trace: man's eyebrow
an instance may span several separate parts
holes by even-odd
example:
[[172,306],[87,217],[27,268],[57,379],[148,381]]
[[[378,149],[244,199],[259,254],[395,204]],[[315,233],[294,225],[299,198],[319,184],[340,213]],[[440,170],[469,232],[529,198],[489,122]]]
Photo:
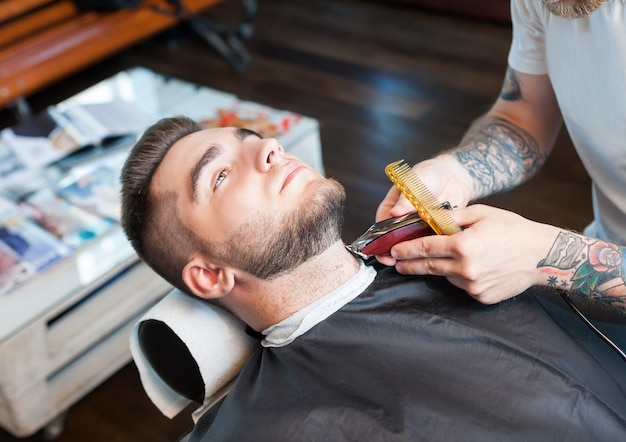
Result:
[[235,128],[234,130],[234,134],[236,138],[240,141],[243,141],[246,137],[251,136],[255,136],[261,139],[263,138],[260,134],[252,130],[244,128]]
[[214,160],[222,154],[224,149],[221,145],[217,144],[213,144],[207,149],[196,164],[193,170],[191,175],[192,195],[192,200],[197,203],[197,196],[199,179],[201,174],[203,170],[210,162]]

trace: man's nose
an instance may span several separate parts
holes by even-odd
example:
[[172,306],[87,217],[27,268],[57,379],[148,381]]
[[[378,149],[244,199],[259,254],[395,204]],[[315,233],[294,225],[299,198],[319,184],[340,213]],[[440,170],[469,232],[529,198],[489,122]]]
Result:
[[284,150],[281,144],[274,138],[269,138],[260,140],[261,144],[260,151],[258,156],[259,168],[264,171],[269,171],[275,164],[281,164],[284,159]]

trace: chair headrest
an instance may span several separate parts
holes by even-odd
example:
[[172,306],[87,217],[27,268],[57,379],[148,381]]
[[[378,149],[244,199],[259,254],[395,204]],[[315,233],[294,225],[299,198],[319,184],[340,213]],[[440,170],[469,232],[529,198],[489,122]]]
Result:
[[139,324],[138,333],[139,345],[147,360],[161,378],[178,394],[201,405],[205,395],[205,386],[197,363],[184,342],[165,322],[154,319],[146,319]]
[[155,305],[136,323],[130,338],[131,352],[147,395],[163,414],[171,418],[178,414],[193,401],[202,403],[201,409],[207,409],[224,396],[254,349],[260,346],[259,341],[246,334],[246,325],[232,314],[219,307],[187,295],[177,290],[173,290]]

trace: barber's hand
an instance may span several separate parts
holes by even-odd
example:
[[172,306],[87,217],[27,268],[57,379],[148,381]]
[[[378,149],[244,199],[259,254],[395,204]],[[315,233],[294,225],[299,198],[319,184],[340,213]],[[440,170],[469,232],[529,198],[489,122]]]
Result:
[[[469,189],[471,182],[461,180],[467,172],[458,170],[459,164],[448,155],[443,155],[439,157],[418,163],[412,169],[416,175],[440,203],[448,202],[453,207],[465,207],[469,201],[470,197]],[[416,210],[414,206],[403,196],[396,186],[392,186],[384,199],[379,206],[376,213],[376,222],[389,218],[400,216]],[[391,266],[396,261],[389,256],[377,255],[376,259],[383,264]]]
[[463,231],[452,236],[436,235],[423,237],[397,244],[391,250],[391,256],[389,260],[401,274],[427,274],[445,276],[453,284],[463,289],[480,302],[486,304],[492,304],[519,294],[531,286],[545,282],[545,276],[537,269],[537,265],[548,253],[559,231],[556,227],[533,222],[511,212],[483,205],[475,205],[455,210],[451,213],[458,224],[464,227]]
[[[440,203],[449,202],[452,207],[465,207],[471,199],[472,185],[471,179],[467,173],[451,155],[442,155],[433,159],[423,161],[413,166],[412,170]],[[400,216],[416,210],[394,185],[379,206],[376,213],[376,222],[392,217]]]

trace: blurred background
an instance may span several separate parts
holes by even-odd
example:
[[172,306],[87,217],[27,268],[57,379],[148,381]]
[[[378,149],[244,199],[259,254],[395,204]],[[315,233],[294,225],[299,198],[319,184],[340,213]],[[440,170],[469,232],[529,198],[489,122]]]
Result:
[[[346,243],[356,238],[373,222],[376,209],[391,185],[383,171],[386,164],[402,158],[412,164],[456,145],[470,124],[487,110],[500,92],[511,35],[507,1],[463,2],[412,1],[318,0],[260,0],[251,37],[244,42],[252,58],[248,68],[238,73],[213,48],[184,25],[172,28],[44,88],[27,99],[34,112],[46,108],[120,71],[139,65],[160,73],[237,95],[241,98],[318,119],[326,175],[337,178],[346,187],[348,196],[344,233]],[[108,441],[174,441],[191,427],[191,407],[172,420],[163,417],[145,395],[132,362],[69,409],[60,442]],[[487,203],[515,211],[528,218],[580,231],[591,219],[590,183],[564,131],[546,166],[534,180],[509,193],[489,198]],[[228,0],[202,13],[219,24],[232,22],[242,13],[239,2]],[[0,110],[0,126],[5,127],[16,123],[14,111]],[[39,440],[42,435],[20,440],[0,430],[0,441]]]

